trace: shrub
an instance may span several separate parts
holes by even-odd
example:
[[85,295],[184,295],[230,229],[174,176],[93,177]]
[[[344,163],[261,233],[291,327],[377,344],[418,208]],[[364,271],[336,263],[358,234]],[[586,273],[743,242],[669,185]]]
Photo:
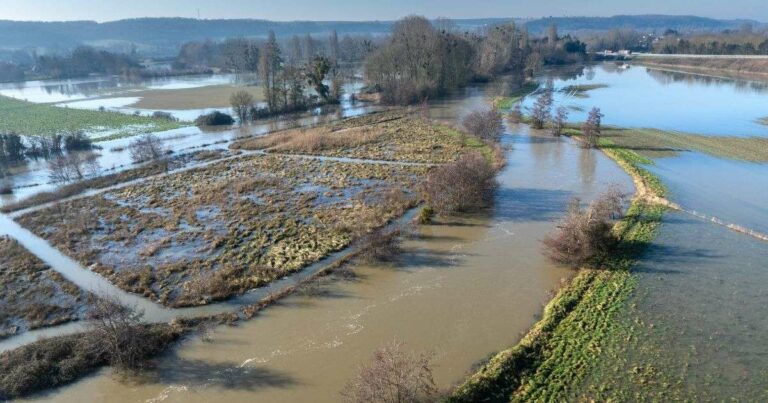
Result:
[[162,159],[167,154],[162,145],[162,141],[156,136],[151,134],[147,134],[140,137],[133,141],[129,144],[129,151],[133,162],[137,164],[142,162],[155,161]]
[[431,171],[422,187],[423,197],[436,214],[447,214],[453,212],[462,212],[476,210],[487,207],[491,204],[496,185],[495,172],[490,163],[480,153],[470,153],[462,156],[455,162],[441,166]]
[[240,90],[232,94],[230,98],[230,102],[233,110],[241,122],[241,123],[246,122],[249,118],[250,112],[254,105],[255,101],[253,96],[249,92],[244,90]]
[[401,252],[401,232],[399,229],[385,228],[380,228],[365,235],[360,239],[359,244],[360,252],[359,256],[366,261],[370,263],[385,262],[389,262],[394,261]]
[[65,149],[70,152],[75,151],[91,150],[93,147],[91,139],[87,136],[81,131],[66,134],[63,138],[64,144]]
[[178,122],[178,119],[174,117],[171,113],[162,111],[154,111],[152,115],[153,118],[166,120],[174,122]]
[[492,108],[487,110],[480,110],[472,112],[463,119],[462,124],[465,130],[471,134],[487,142],[493,142],[497,141],[503,131],[503,123],[501,113]]
[[426,207],[421,208],[417,217],[416,218],[416,222],[423,225],[424,224],[428,224],[431,222],[434,215],[435,214],[433,209],[429,206],[424,206]]
[[396,342],[376,350],[371,363],[361,368],[359,374],[345,386],[341,393],[345,401],[357,403],[394,403],[432,401],[437,398],[437,390],[433,377],[431,365],[431,356],[426,354],[416,354],[403,351],[403,342]]
[[195,121],[196,126],[212,126],[231,125],[235,123],[235,120],[230,115],[217,111],[215,111],[210,113],[199,116]]
[[523,115],[521,107],[522,106],[518,103],[513,107],[508,116],[508,119],[510,123],[517,124],[522,122],[523,120]]
[[543,242],[546,249],[546,255],[554,262],[575,268],[595,262],[596,258],[607,253],[616,241],[612,233],[612,220],[621,214],[625,196],[616,188],[614,187],[594,201],[586,208],[581,208],[579,199],[574,199],[569,206],[567,214],[560,222],[554,233],[547,235]]

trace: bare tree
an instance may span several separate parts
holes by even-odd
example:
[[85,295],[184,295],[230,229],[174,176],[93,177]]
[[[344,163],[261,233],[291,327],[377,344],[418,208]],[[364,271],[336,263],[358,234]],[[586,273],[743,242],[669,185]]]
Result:
[[235,114],[240,120],[241,123],[244,123],[248,120],[250,112],[253,107],[255,103],[254,98],[249,92],[244,90],[240,90],[233,93],[230,98],[230,102],[232,107]]
[[146,134],[133,141],[129,145],[129,152],[134,163],[139,163],[153,161],[159,161],[165,158],[166,152],[162,144],[162,142],[157,136],[150,134]]
[[552,96],[551,91],[544,91],[537,99],[532,109],[531,116],[531,124],[536,129],[543,129],[546,123],[551,117]]
[[566,215],[559,223],[556,231],[546,237],[543,242],[545,246],[546,254],[552,261],[576,268],[594,262],[595,258],[605,254],[616,241],[612,233],[612,220],[621,214],[626,197],[615,185],[594,201],[586,208],[582,208],[579,199],[572,200]]
[[63,155],[59,155],[48,161],[49,177],[53,182],[62,183],[81,180],[87,175],[95,175],[99,172],[98,155],[90,152],[75,152]]
[[565,127],[567,123],[568,116],[568,112],[566,108],[562,106],[557,108],[555,116],[552,123],[552,133],[554,136],[558,136],[562,135]]
[[582,132],[584,140],[584,147],[593,148],[597,146],[601,132],[601,121],[604,116],[598,107],[593,107],[589,114],[587,119],[582,126]]
[[404,351],[402,342],[395,342],[377,350],[374,354],[372,362],[361,368],[359,373],[353,380],[349,382],[341,393],[345,401],[356,403],[408,403],[433,401],[437,396],[437,390],[432,373],[431,356],[426,354],[415,354]]
[[491,109],[474,111],[467,115],[462,121],[463,127],[471,134],[487,142],[494,142],[498,140],[503,131],[503,127],[502,114],[493,108],[489,108]]
[[150,336],[147,327],[141,323],[143,313],[132,308],[123,306],[115,299],[108,298],[104,299],[100,298],[92,300],[92,307],[89,315],[92,341],[92,346],[97,352],[106,356],[111,364],[121,369],[137,369],[141,367],[147,355],[149,340]]
[[436,214],[443,214],[475,210],[486,207],[491,204],[496,186],[495,173],[494,169],[485,157],[478,153],[470,153],[462,156],[455,162],[441,166],[431,171],[422,187],[423,197]]

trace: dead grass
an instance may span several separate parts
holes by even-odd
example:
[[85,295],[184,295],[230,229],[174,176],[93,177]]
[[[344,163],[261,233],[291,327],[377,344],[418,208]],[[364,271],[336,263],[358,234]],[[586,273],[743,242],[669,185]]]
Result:
[[416,201],[415,186],[428,168],[343,163],[276,156],[255,156],[215,163],[206,167],[150,179],[145,182],[92,197],[74,200],[22,216],[18,221],[87,266],[104,275],[121,288],[175,306],[202,304],[221,299],[270,283],[349,245],[359,235],[381,226],[398,216]]
[[432,163],[446,163],[454,160],[457,156],[470,151],[481,151],[490,156],[490,148],[473,136],[469,136],[454,128],[436,124],[400,111],[393,111],[349,119],[335,124],[315,128],[290,130],[274,133],[267,136],[243,140],[232,145],[233,149],[260,150],[283,153],[314,154],[327,156],[396,161]]
[[254,86],[242,87],[230,85],[214,85],[202,87],[182,89],[152,90],[147,90],[131,93],[131,97],[141,97],[140,101],[128,106],[143,109],[178,110],[218,108],[228,108],[231,106],[230,99],[232,93],[239,91],[245,91],[252,95],[257,103],[264,100],[263,93],[263,88],[260,86]]
[[768,75],[768,60],[764,59],[718,59],[696,58],[640,58],[635,61],[643,65],[664,69],[669,69],[677,71],[704,74],[712,74],[723,75],[727,77],[740,78],[754,78],[765,79]]
[[14,240],[0,236],[0,286],[3,290],[0,297],[0,338],[42,327],[55,325],[83,318],[88,305],[89,294],[68,281],[25,249]]

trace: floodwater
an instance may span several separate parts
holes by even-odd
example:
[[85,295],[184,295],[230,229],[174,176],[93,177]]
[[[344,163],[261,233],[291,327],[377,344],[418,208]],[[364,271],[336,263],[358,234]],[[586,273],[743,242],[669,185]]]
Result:
[[[184,401],[263,401],[338,402],[339,392],[375,349],[394,340],[403,340],[409,350],[433,352],[436,378],[440,387],[446,388],[463,378],[473,365],[495,351],[515,343],[534,322],[554,289],[573,273],[550,264],[541,254],[541,241],[574,196],[589,200],[614,183],[631,192],[631,179],[605,156],[593,150],[583,150],[570,141],[533,133],[522,127],[510,127],[502,142],[509,147],[508,164],[500,174],[495,208],[484,215],[457,217],[445,223],[421,227],[414,238],[404,242],[405,251],[398,264],[389,268],[354,264],[357,280],[327,282],[321,287],[319,295],[288,297],[258,316],[235,327],[218,327],[209,342],[194,338],[159,360],[157,368],[138,378],[124,379],[106,369],[85,380],[31,400],[68,401]],[[455,98],[435,104],[432,110],[434,116],[454,120],[489,100],[484,91],[472,87]]]
[[[586,120],[587,114],[592,107],[599,107],[604,115],[603,123],[614,126],[636,128],[652,128],[706,135],[719,135],[747,137],[751,136],[768,137],[768,126],[758,123],[759,119],[768,117],[768,83],[723,79],[654,70],[635,65],[628,69],[622,69],[607,63],[589,67],[570,74],[561,72],[547,76],[545,82],[555,90],[554,96],[555,104],[568,107],[571,120],[579,122]],[[573,85],[606,85],[607,87],[591,90],[579,97],[565,88]],[[524,107],[531,108],[535,99],[531,97],[524,102]]]

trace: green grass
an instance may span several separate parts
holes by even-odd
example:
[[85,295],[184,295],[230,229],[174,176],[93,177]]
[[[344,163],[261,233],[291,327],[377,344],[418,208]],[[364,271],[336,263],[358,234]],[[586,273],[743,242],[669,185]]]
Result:
[[[626,307],[626,302],[635,287],[637,280],[630,270],[647,245],[654,239],[665,210],[663,206],[649,204],[639,198],[634,200],[626,216],[613,228],[620,242],[612,254],[604,259],[601,265],[602,270],[582,270],[566,287],[562,288],[545,309],[543,317],[518,344],[497,354],[489,362],[457,388],[446,401],[452,402],[503,401],[567,401],[575,389],[590,373],[597,364],[596,359],[620,323],[617,317]],[[647,160],[631,150],[615,148],[608,153],[634,176],[643,175],[645,179],[652,179],[652,174],[641,167]],[[651,191],[664,190],[657,178],[658,186],[649,187]]]
[[97,141],[101,141],[144,133],[175,129],[182,126],[177,122],[149,117],[140,117],[114,112],[105,112],[65,108],[42,104],[37,104],[2,96],[0,96],[0,132],[12,132],[23,135],[41,135],[45,136],[63,132],[80,131],[85,131]]
[[707,136],[653,129],[631,129],[605,128],[602,136],[611,140],[616,146],[632,150],[649,158],[659,158],[677,156],[680,152],[691,151],[704,153],[716,157],[760,163],[768,162],[768,139],[757,137]]
[[598,89],[606,88],[609,86],[605,84],[580,84],[576,85],[572,85],[564,87],[559,91],[566,93],[572,93],[574,97],[583,98],[588,98],[589,96],[587,93],[590,91]]
[[493,101],[494,107],[500,110],[509,110],[518,102],[524,97],[538,89],[539,85],[536,81],[529,81],[524,84],[521,88],[515,91],[508,96],[502,97],[498,97]]

